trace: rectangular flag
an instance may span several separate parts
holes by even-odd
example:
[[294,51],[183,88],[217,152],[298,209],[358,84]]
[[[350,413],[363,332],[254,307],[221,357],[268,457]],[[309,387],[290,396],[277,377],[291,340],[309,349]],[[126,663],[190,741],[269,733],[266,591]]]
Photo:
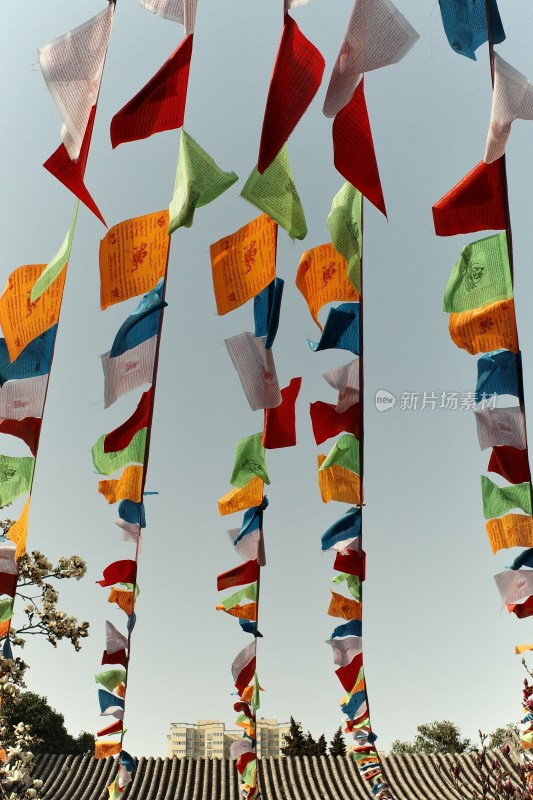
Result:
[[512,298],[513,292],[506,233],[502,232],[469,244],[462,249],[460,259],[455,265],[447,285],[444,296],[443,310],[447,312],[461,312],[480,307],[499,300],[506,300]]
[[357,301],[360,296],[348,278],[348,264],[344,257],[340,255],[331,242],[314,248],[303,253],[301,257],[296,277],[296,285],[306,301],[312,318],[322,331],[322,326],[318,319],[318,312],[325,304],[336,301]]
[[34,457],[13,457],[5,455],[0,455],[0,507],[4,507],[22,495],[30,491],[35,461]]
[[109,352],[101,356],[104,379],[104,407],[108,408],[120,397],[136,388],[153,381],[153,374],[156,348],[157,344],[157,335],[115,358],[111,358]]
[[266,349],[264,339],[255,336],[249,331],[225,340],[226,347],[239,377],[246,396],[252,410],[276,408],[282,403],[282,397],[277,376],[272,349]]

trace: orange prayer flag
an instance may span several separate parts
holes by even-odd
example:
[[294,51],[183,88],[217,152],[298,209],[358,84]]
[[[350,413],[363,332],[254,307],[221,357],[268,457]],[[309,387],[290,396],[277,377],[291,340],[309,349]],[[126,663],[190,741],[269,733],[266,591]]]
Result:
[[506,349],[518,354],[518,341],[515,314],[514,303],[513,299],[497,301],[479,308],[457,313],[451,313],[449,319],[449,330],[451,338],[458,347],[466,350],[471,354],[476,354],[482,352],[488,352],[499,349]]
[[0,622],[0,638],[2,638],[6,636],[9,632],[10,631],[11,619],[10,619],[3,622]]
[[509,514],[502,517],[488,520],[486,524],[486,529],[493,553],[495,553],[499,550],[517,546],[526,547],[533,547],[533,517],[528,515],[516,514]]
[[95,758],[97,759],[106,758],[120,753],[121,751],[122,745],[120,740],[116,741],[110,741],[105,740],[101,741],[95,741]]
[[224,611],[230,615],[238,618],[253,621],[257,620],[257,602],[253,602],[242,605],[237,605],[230,609],[226,609],[223,605],[217,605],[215,609]]
[[329,616],[340,617],[346,620],[358,619],[359,621],[362,617],[362,604],[352,599],[343,596],[330,589],[332,596],[330,601],[330,605],[327,612]]
[[246,687],[243,691],[240,696],[243,701],[248,703],[251,701],[253,694],[254,690],[254,686],[253,684],[251,685]]
[[130,590],[111,588],[108,600],[109,603],[115,603],[129,616],[133,615],[134,607],[134,603],[133,592]]
[[142,496],[143,466],[131,465],[126,467],[119,478],[99,481],[98,486],[98,492],[103,494],[109,504],[113,504],[122,499],[128,499],[135,502],[141,502]]
[[296,285],[306,300],[312,317],[322,331],[322,326],[318,319],[318,311],[327,303],[338,301],[357,302],[360,296],[348,278],[348,263],[335,249],[332,243],[327,243],[307,251],[302,254],[296,277]]
[[325,455],[321,454],[317,456],[318,468],[318,480],[322,501],[326,503],[333,500],[348,503],[352,505],[362,505],[360,476],[344,467],[336,464],[323,470],[319,470],[326,457]]
[[525,645],[519,645],[515,647],[515,654],[521,654],[525,652],[533,650],[533,644],[529,644]]
[[169,214],[168,210],[164,210],[124,221],[112,227],[101,241],[99,257],[101,288],[100,300],[102,309],[136,296],[149,292],[165,274],[170,240],[168,234]]
[[7,761],[7,756],[6,752],[4,748],[0,748],[0,761],[4,763],[8,762]]
[[0,301],[0,321],[9,354],[10,360],[14,361],[31,341],[52,327],[58,322],[66,274],[64,269],[46,291],[34,302],[30,301],[31,290],[47,264],[21,266],[10,274]]
[[120,683],[118,687],[116,687],[115,691],[118,696],[122,698],[124,698],[126,694],[126,687],[124,683]]
[[26,546],[28,523],[30,500],[30,496],[28,496],[21,514],[19,518],[9,530],[6,537],[16,544],[15,560],[18,560],[26,551]]
[[253,220],[232,234],[219,240],[210,246],[213,284],[218,314],[223,315],[239,307],[258,294],[275,279],[276,269],[277,224],[265,214]]
[[259,477],[254,477],[243,487],[233,489],[219,499],[218,504],[219,513],[223,516],[247,509],[256,506],[260,505],[263,499],[263,482]]

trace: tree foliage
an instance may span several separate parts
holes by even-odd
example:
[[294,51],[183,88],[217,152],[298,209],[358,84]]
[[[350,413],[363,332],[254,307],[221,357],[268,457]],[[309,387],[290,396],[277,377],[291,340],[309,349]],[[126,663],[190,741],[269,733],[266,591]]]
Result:
[[334,756],[346,756],[346,745],[341,726],[339,726],[334,735],[329,745],[329,755]]
[[76,738],[67,732],[62,714],[50,706],[46,697],[38,695],[32,692],[23,692],[15,702],[9,701],[3,704],[2,712],[6,724],[13,726],[21,722],[26,725],[30,726],[32,734],[38,740],[34,747],[34,752],[65,754],[83,754],[94,750],[94,736],[84,731]]
[[282,752],[285,756],[290,757],[305,755],[306,753],[307,742],[302,730],[301,724],[296,722],[291,715],[289,732],[285,738],[285,745],[282,749]]
[[442,753],[461,754],[470,751],[474,748],[470,739],[461,737],[460,729],[453,723],[447,720],[417,725],[417,734],[413,742],[406,742],[398,740],[394,741],[391,748],[391,754],[403,754],[410,753],[421,754]]

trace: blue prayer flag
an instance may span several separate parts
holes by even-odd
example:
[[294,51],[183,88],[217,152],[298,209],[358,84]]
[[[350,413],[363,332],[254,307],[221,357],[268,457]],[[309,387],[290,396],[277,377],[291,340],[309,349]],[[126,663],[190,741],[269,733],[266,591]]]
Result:
[[484,354],[477,362],[478,375],[477,380],[475,401],[479,404],[483,399],[483,395],[487,398],[494,394],[519,396],[518,383],[517,357],[513,352],[506,350],[499,350]]
[[344,624],[337,626],[332,633],[331,638],[340,638],[348,636],[362,636],[362,620],[352,620]]
[[117,696],[106,690],[98,689],[98,696],[100,707],[102,713],[111,707],[117,706],[123,708],[124,708],[124,699]]
[[141,528],[146,528],[146,522],[144,505],[127,499],[124,499],[119,502],[118,513],[120,518],[126,522],[133,524],[139,524],[139,515],[140,513]]
[[344,303],[335,308],[330,309],[319,343],[308,340],[310,348],[314,351],[318,351],[335,348],[348,350],[357,355],[359,354],[359,303]]
[[354,719],[356,716],[358,710],[366,700],[366,691],[363,689],[351,695],[348,701],[341,705],[341,711],[349,717],[347,718]]
[[26,346],[15,360],[11,363],[5,339],[0,338],[0,387],[9,380],[25,379],[44,375],[49,373],[57,329],[57,323],[45,332],[34,339]]
[[266,337],[265,345],[265,349],[270,349],[274,342],[278,330],[281,304],[284,286],[284,280],[280,278],[275,278],[272,282],[263,289],[254,299],[254,311],[255,337]]
[[[450,45],[454,51],[476,61],[475,50],[484,43],[488,41],[488,30],[486,13],[485,0],[439,0],[443,26]],[[496,0],[490,0],[490,11],[493,40],[496,45],[502,42],[506,39]]]
[[352,507],[342,517],[332,524],[322,536],[322,551],[330,549],[336,544],[342,541],[358,537],[361,532],[361,509]]
[[117,333],[110,352],[110,357],[116,357],[157,335],[159,329],[160,311],[168,305],[162,298],[164,281],[162,278],[152,290],[144,296],[135,310],[124,322]]

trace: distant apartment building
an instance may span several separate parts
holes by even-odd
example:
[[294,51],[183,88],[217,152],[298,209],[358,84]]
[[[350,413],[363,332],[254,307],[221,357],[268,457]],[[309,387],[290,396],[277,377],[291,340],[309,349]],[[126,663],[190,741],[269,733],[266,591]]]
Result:
[[[188,758],[230,758],[230,748],[232,743],[243,736],[243,729],[226,729],[225,724],[217,720],[207,719],[191,723],[181,722],[171,723],[170,733],[167,737],[168,743],[167,753],[169,757]],[[277,757],[282,756],[281,748],[285,745],[285,738],[289,731],[289,723],[280,723],[275,719],[269,719],[259,718],[257,722],[257,752],[259,757]]]

